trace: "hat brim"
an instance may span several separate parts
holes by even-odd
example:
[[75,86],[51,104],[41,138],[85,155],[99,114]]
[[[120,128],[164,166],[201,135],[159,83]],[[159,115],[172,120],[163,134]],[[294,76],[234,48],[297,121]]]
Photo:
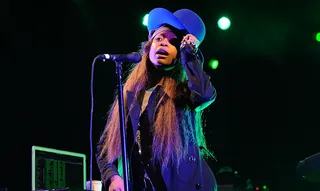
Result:
[[149,14],[148,18],[148,22],[147,27],[149,32],[159,28],[161,25],[166,24],[170,25],[175,28],[180,30],[184,30],[186,29],[184,26],[175,15],[166,9],[162,8],[154,8]]

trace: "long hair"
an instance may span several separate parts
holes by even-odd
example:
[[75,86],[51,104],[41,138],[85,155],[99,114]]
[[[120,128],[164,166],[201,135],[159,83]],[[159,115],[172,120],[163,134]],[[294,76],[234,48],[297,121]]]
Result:
[[[181,64],[177,63],[175,68],[172,70],[170,75],[165,75],[160,78],[161,88],[165,94],[161,97],[156,105],[157,114],[154,118],[153,131],[152,160],[160,162],[162,168],[165,168],[170,162],[179,165],[181,161],[186,155],[188,151],[188,148],[190,141],[204,149],[200,151],[208,151],[203,131],[202,130],[202,111],[197,112],[187,107],[183,109],[177,109],[175,101],[183,92],[186,86],[187,78],[183,68]],[[107,123],[100,139],[101,146],[100,157],[105,156],[104,161],[106,163],[114,162],[117,158],[121,156],[121,146],[120,131],[119,114],[118,99],[115,99],[108,113]],[[135,92],[135,98],[138,98],[139,94],[144,91],[150,84],[152,70],[155,70],[148,57],[152,41],[147,42],[142,44],[140,49],[142,56],[142,60],[131,69],[124,85],[124,104],[127,105],[127,97],[126,92],[127,90]],[[125,108],[125,121],[128,122],[128,113],[131,108]],[[212,154],[209,152],[203,152],[205,157]]]

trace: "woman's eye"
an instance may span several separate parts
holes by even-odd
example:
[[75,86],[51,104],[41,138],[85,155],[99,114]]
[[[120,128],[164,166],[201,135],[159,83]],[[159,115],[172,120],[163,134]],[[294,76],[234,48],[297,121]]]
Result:
[[160,37],[156,37],[155,40],[157,41],[161,41],[163,39]]

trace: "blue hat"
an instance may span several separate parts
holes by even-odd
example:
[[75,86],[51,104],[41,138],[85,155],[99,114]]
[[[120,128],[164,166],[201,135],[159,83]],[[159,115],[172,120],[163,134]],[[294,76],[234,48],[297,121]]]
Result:
[[204,23],[200,17],[194,12],[188,9],[180,9],[176,11],[173,13],[163,8],[153,8],[155,9],[151,10],[149,14],[147,27],[149,32],[158,29],[161,25],[166,24],[170,25],[175,28],[180,30],[184,30],[188,33],[193,35],[199,40],[201,44],[204,39],[206,32],[205,24]]

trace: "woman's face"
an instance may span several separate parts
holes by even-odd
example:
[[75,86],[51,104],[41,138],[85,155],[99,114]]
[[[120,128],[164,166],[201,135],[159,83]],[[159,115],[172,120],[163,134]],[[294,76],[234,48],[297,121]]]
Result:
[[176,35],[173,32],[169,31],[163,31],[155,36],[152,40],[152,42],[149,53],[149,58],[152,63],[157,67],[170,66],[170,65],[175,63],[176,59],[177,59],[178,51],[175,45],[177,43],[178,39]]

